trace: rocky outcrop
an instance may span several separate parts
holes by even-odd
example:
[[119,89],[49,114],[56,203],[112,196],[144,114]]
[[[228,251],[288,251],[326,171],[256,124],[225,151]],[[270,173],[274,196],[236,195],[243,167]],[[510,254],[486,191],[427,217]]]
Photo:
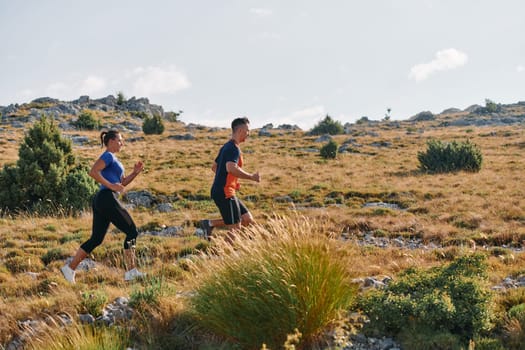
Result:
[[17,116],[30,114],[35,116],[46,115],[53,117],[55,119],[59,119],[64,116],[78,116],[84,109],[107,112],[119,112],[140,113],[148,116],[159,115],[163,117],[165,113],[162,106],[151,104],[147,98],[132,98],[119,102],[116,97],[110,94],[106,97],[97,99],[92,99],[88,96],[81,96],[77,99],[72,101],[62,101],[48,97],[43,97],[35,99],[29,103],[20,104],[12,104],[6,107],[0,106],[0,113],[3,119]]

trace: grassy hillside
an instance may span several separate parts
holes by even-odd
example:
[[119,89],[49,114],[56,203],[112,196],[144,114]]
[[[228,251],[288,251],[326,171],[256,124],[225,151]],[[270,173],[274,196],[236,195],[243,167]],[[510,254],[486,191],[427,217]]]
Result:
[[[321,223],[324,231],[335,237],[347,254],[346,268],[353,277],[385,275],[393,276],[410,267],[438,266],[466,252],[479,251],[488,257],[490,285],[497,285],[507,276],[517,276],[524,273],[525,256],[521,252],[525,234],[525,190],[521,183],[525,168],[523,153],[525,134],[524,125],[445,127],[439,118],[432,121],[400,122],[394,127],[385,122],[354,124],[348,134],[334,136],[334,140],[340,145],[350,140],[351,152],[339,153],[334,161],[322,159],[316,151],[325,144],[301,131],[271,130],[272,136],[259,136],[256,129],[243,146],[245,170],[261,172],[260,184],[244,182],[240,194],[259,224],[264,224],[275,215]],[[162,290],[156,303],[147,303],[133,321],[143,329],[143,334],[137,337],[144,348],[157,343],[159,334],[178,334],[173,320],[184,323],[180,316],[186,305],[180,296],[192,291],[189,274],[180,257],[206,248],[208,243],[194,236],[199,219],[218,217],[218,212],[208,196],[213,174],[210,168],[220,146],[228,139],[230,131],[198,127],[188,128],[183,123],[167,122],[163,135],[145,135],[141,132],[123,132],[124,139],[138,138],[126,143],[119,157],[129,172],[137,160],[144,160],[146,170],[133,182],[128,191],[147,190],[173,205],[174,210],[166,213],[139,207],[130,211],[141,231],[151,227],[180,226],[184,229],[178,237],[139,236],[138,243],[141,268],[150,276],[164,276]],[[151,287],[151,280],[128,285],[123,281],[122,234],[111,227],[105,242],[92,253],[98,269],[77,273],[77,285],[68,285],[58,270],[65,261],[91,233],[91,214],[87,212],[79,217],[40,217],[27,213],[18,216],[4,215],[0,218],[0,344],[6,345],[20,329],[16,322],[64,313],[75,316],[85,311],[87,300],[82,294],[100,290],[110,302],[119,296],[136,296],[142,289]],[[418,169],[417,152],[425,150],[427,141],[432,138],[444,141],[471,141],[480,147],[484,158],[481,171],[476,173],[423,174]],[[0,165],[16,162],[24,130],[5,126],[2,132]],[[410,249],[397,247],[393,244],[385,248],[370,246],[363,248],[359,243],[368,234],[383,237],[419,239],[423,245],[434,245],[434,249]],[[100,155],[99,131],[64,131],[64,135],[81,135],[89,137],[89,144],[73,146],[75,153],[90,164]],[[195,140],[177,140],[169,137],[189,133],[195,135]],[[449,120],[460,115],[443,117]],[[364,205],[386,203],[392,205]]]

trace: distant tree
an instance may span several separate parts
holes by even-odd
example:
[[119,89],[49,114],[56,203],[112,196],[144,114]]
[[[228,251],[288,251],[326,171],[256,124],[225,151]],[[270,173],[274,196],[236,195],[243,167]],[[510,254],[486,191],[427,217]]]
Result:
[[142,129],[145,134],[161,134],[163,133],[165,128],[162,120],[160,116],[159,115],[155,115],[151,117],[146,116],[146,117],[143,121]]
[[60,210],[64,213],[76,214],[89,205],[90,197],[98,190],[95,182],[87,176],[87,170],[85,166],[78,162],[72,152],[71,140],[62,137],[57,125],[44,116],[28,131],[19,149],[19,158],[16,165],[5,165],[0,174],[0,208],[9,211],[29,210],[36,214],[48,215]]
[[118,91],[120,92],[117,92],[117,104],[120,105],[124,104],[126,101],[126,99],[123,92],[122,91]]
[[485,109],[487,113],[494,113],[498,112],[501,108],[502,107],[498,104],[489,99],[485,99]]
[[329,115],[325,115],[327,116],[315,126],[311,129],[310,134],[315,135],[321,135],[326,134],[335,135],[344,133],[344,128],[341,122],[333,120]]
[[390,116],[391,110],[391,108],[387,108],[387,113],[385,114],[384,121],[389,121],[391,118],[391,114]]

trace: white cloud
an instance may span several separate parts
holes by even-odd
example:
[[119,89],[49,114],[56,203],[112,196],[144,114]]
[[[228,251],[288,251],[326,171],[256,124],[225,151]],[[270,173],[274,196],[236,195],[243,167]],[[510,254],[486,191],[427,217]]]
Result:
[[172,66],[165,68],[154,66],[150,66],[145,68],[141,67],[134,69],[131,75],[132,79],[134,79],[133,86],[134,93],[140,96],[151,96],[157,94],[173,94],[179,91],[187,88],[191,85],[186,75]]
[[521,65],[518,65],[516,68],[516,69],[518,73],[522,73],[525,72],[525,66]]
[[263,17],[268,16],[272,14],[272,12],[270,9],[262,8],[251,8],[249,12],[258,16]]
[[32,90],[30,89],[25,89],[21,91],[20,90],[19,95],[25,97],[23,98],[28,98],[34,96],[35,94],[36,93]]
[[69,94],[71,94],[71,88],[68,84],[61,82],[55,82],[48,85],[45,89],[45,94],[50,97],[57,98],[67,97],[68,98],[73,97]]
[[106,83],[105,79],[95,76],[88,76],[87,78],[82,81],[79,85],[78,90],[81,95],[87,95],[101,93],[99,92],[103,91],[107,84]]
[[286,124],[297,125],[304,129],[309,129],[314,126],[314,124],[323,119],[326,115],[325,109],[323,105],[316,105],[310,107],[295,111],[288,114],[279,119],[279,124]]
[[409,78],[418,81],[426,80],[428,77],[436,72],[455,69],[466,64],[468,60],[467,54],[453,48],[437,51],[434,59],[427,63],[418,64],[411,68]]
[[91,75],[81,80],[78,80],[65,82],[61,81],[50,83],[44,90],[46,96],[62,99],[73,99],[83,95],[98,95],[104,92],[107,86],[106,79],[97,76]]

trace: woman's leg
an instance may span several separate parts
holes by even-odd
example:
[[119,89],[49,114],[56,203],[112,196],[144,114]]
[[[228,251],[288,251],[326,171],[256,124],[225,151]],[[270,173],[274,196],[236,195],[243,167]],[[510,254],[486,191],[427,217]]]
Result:
[[87,257],[88,253],[87,253],[81,248],[79,248],[76,253],[72,260],[69,264],[69,266],[72,270],[76,270],[76,269],[80,263],[82,261]]
[[110,220],[119,230],[123,231],[126,235],[123,245],[124,249],[124,253],[126,268],[128,271],[136,268],[136,263],[135,248],[136,240],[138,233],[136,226],[133,220],[127,210],[115,199],[114,205],[110,213]]
[[102,212],[97,209],[100,205],[99,201],[103,201],[103,192],[102,195],[99,191],[93,200],[92,209],[93,216],[92,223],[92,232],[90,238],[82,244],[69,264],[69,267],[73,270],[75,270],[83,259],[84,259],[98,246],[103,242],[105,236],[110,223],[104,216]]

